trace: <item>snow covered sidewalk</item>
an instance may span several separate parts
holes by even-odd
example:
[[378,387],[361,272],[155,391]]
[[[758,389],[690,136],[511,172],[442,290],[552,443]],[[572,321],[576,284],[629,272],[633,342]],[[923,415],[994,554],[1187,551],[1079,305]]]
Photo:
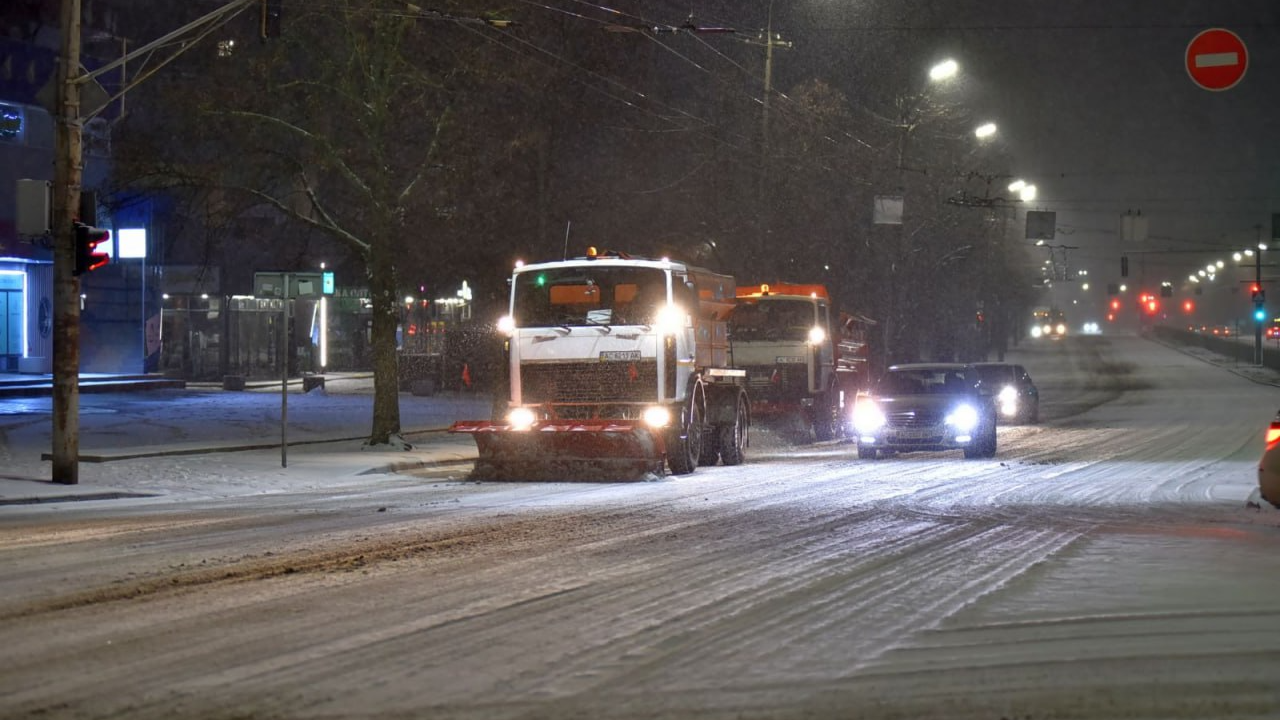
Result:
[[235,392],[195,389],[81,396],[79,484],[53,484],[47,457],[51,447],[52,413],[50,397],[0,400],[0,505],[142,496],[206,498],[321,489],[367,482],[367,474],[444,464],[463,466],[476,455],[472,439],[444,432],[454,420],[488,418],[491,398],[480,395],[399,396],[403,438],[415,447],[409,451],[364,446],[372,424],[372,394],[369,380],[338,383],[304,394],[294,391],[287,396],[287,450],[282,453],[281,398],[278,390]]

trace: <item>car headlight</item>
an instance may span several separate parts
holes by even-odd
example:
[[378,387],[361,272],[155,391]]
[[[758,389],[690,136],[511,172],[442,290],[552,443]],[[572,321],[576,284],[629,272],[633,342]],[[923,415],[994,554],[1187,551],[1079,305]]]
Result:
[[957,407],[949,414],[945,417],[945,422],[956,429],[959,433],[968,433],[978,426],[979,416],[977,410],[970,405],[965,404]]
[[662,334],[674,334],[685,327],[688,317],[687,313],[681,308],[675,305],[666,305],[659,310],[654,319],[654,327]]
[[666,427],[671,422],[671,414],[666,408],[657,406],[646,407],[643,413],[643,420],[646,425],[654,429]]
[[824,342],[826,338],[826,334],[823,328],[818,326],[813,326],[808,333],[808,342],[812,345],[818,345]]
[[855,402],[852,417],[855,430],[860,434],[871,434],[883,427],[886,423],[885,415],[874,401],[863,399]]
[[1005,386],[999,393],[998,397],[1001,403],[1016,403],[1018,396],[1017,387],[1011,386]]
[[530,429],[536,420],[536,415],[531,409],[523,407],[518,407],[511,410],[507,415],[507,421],[512,430],[522,431]]

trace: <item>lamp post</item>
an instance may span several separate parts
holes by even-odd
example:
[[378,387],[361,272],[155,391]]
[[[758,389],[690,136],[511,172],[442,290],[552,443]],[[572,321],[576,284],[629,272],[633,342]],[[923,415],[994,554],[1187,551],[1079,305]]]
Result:
[[1256,226],[1258,237],[1254,254],[1255,278],[1255,285],[1258,294],[1255,302],[1254,345],[1254,365],[1263,366],[1263,325],[1266,317],[1265,306],[1265,295],[1262,284],[1261,267],[1261,260],[1263,252],[1267,249],[1267,244],[1261,241],[1261,225]]
[[912,132],[920,122],[920,110],[928,99],[930,84],[945,82],[955,77],[959,71],[958,63],[952,59],[946,59],[929,68],[924,86],[917,94],[900,98],[898,125],[899,132],[896,162],[898,179],[898,190],[901,194],[898,211],[899,217],[887,218],[886,222],[899,224],[896,251],[888,266],[889,289],[886,294],[887,304],[883,325],[883,359],[885,367],[891,364],[894,333],[900,331],[894,318],[902,304],[898,301],[897,260],[909,256],[904,247],[907,236],[905,224],[907,200],[906,167],[908,144]]

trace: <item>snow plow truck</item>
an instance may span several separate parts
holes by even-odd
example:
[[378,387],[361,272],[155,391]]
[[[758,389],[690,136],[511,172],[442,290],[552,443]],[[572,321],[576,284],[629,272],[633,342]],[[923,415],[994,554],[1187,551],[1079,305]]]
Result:
[[509,313],[500,320],[509,384],[506,401],[495,404],[494,418],[487,421],[457,421],[449,431],[472,435],[479,452],[473,477],[484,479],[546,479],[663,474],[683,475],[718,461],[728,466],[744,462],[751,411],[744,371],[731,366],[726,322],[736,303],[734,278],[668,259],[649,259],[590,248],[583,258],[516,266],[511,281]]
[[858,315],[836,312],[824,284],[776,283],[737,287],[737,306],[728,320],[735,365],[746,370],[753,416],[762,419],[797,421],[819,442],[844,437],[847,420],[846,403],[852,403],[858,389],[866,385],[869,376],[867,330],[875,322]]

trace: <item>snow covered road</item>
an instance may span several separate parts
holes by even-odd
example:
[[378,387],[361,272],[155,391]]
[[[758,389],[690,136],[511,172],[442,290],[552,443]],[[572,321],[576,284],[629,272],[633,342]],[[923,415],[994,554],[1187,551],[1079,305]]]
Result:
[[1002,428],[996,459],[965,461],[958,452],[857,461],[851,445],[786,446],[757,435],[745,466],[705,468],[690,476],[629,484],[468,482],[457,470],[370,477],[367,485],[160,504],[81,503],[56,515],[43,509],[0,508],[0,716],[82,718],[581,717],[1138,718],[1277,717],[1280,702],[1280,513],[1246,509],[1265,425],[1280,406],[1280,391],[1139,338],[1100,336],[1018,350],[1042,391],[1042,425]]

